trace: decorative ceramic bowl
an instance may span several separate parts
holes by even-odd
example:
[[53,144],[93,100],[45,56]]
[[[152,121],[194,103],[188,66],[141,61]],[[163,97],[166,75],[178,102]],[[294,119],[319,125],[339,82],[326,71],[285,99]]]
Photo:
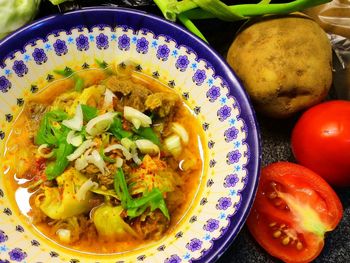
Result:
[[[38,232],[19,211],[14,200],[4,186],[5,174],[1,171],[0,190],[0,262],[7,262],[140,262],[207,262],[216,260],[232,242],[242,227],[253,201],[258,181],[260,154],[259,137],[252,107],[242,87],[233,73],[221,57],[203,42],[175,24],[147,14],[127,9],[109,9],[95,8],[76,11],[66,14],[47,17],[19,30],[0,43],[0,151],[2,155],[13,122],[25,103],[27,96],[38,92],[57,78],[53,70],[70,67],[76,70],[96,67],[95,59],[109,63],[132,61],[137,65],[135,69],[160,80],[178,93],[193,111],[201,124],[206,136],[207,157],[204,161],[205,172],[191,206],[173,232],[169,233],[163,239],[132,251],[116,254],[103,255],[74,251],[53,242]],[[21,202],[19,195],[16,202]]]

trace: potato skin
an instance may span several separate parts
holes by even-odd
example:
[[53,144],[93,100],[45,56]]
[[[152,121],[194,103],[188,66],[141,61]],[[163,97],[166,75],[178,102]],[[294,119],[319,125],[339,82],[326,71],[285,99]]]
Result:
[[332,82],[332,48],[326,34],[316,22],[304,16],[294,14],[282,17],[269,17],[251,24],[238,34],[228,51],[227,60],[243,83],[252,100],[257,111],[274,118],[283,118],[288,117],[299,111],[307,108],[322,101],[328,93]]

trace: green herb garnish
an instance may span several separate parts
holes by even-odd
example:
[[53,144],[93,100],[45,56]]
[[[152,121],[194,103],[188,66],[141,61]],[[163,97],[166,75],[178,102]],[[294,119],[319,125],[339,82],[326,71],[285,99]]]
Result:
[[147,139],[151,141],[155,144],[159,146],[160,146],[160,141],[158,137],[151,127],[141,127],[138,129],[133,129],[134,132],[140,137],[144,139]]
[[75,84],[74,89],[79,92],[80,92],[83,90],[84,86],[84,80],[76,74],[73,73],[75,73],[71,68],[67,67],[65,69],[61,70],[54,70],[54,74],[55,73],[64,77],[72,77],[75,82]]
[[101,145],[99,153],[103,160],[110,163],[115,163],[116,161],[116,160],[105,155],[104,150],[104,149]]
[[74,147],[66,142],[65,141],[61,141],[57,149],[53,149],[55,158],[56,157],[55,161],[49,164],[46,169],[45,172],[48,180],[52,180],[64,172],[65,168],[69,165],[69,161],[66,157],[71,154],[74,150]]
[[50,112],[45,113],[40,124],[38,132],[35,138],[35,144],[39,145],[44,144],[48,144],[49,147],[54,147],[53,151],[55,159],[53,162],[49,163],[45,171],[48,180],[52,180],[62,173],[69,164],[67,157],[69,155],[74,151],[74,147],[72,145],[68,144],[66,140],[68,132],[71,131],[67,127],[61,124],[62,121],[68,118],[68,116],[66,112],[59,110],[55,110]]
[[122,169],[119,167],[114,177],[114,187],[117,194],[120,198],[123,208],[127,210],[127,214],[130,218],[134,218],[140,215],[149,207],[151,212],[158,208],[159,208],[164,215],[169,221],[170,218],[169,213],[161,191],[157,188],[153,188],[151,192],[143,193],[143,196],[135,199],[131,197],[130,193],[129,193],[124,174]]
[[119,140],[121,140],[123,138],[130,138],[132,135],[132,133],[123,129],[122,124],[121,118],[115,117],[113,122],[110,126],[109,131]]
[[40,124],[37,134],[35,138],[35,144],[39,145],[43,144],[47,144],[50,146],[58,146],[59,141],[64,137],[66,137],[66,136],[68,132],[68,128],[58,123],[68,118],[68,116],[66,112],[59,110],[54,110],[56,111],[47,112],[43,117]]
[[97,117],[98,113],[98,109],[94,107],[89,106],[84,104],[81,104],[81,108],[83,113],[83,118],[85,122],[87,122],[96,117]]

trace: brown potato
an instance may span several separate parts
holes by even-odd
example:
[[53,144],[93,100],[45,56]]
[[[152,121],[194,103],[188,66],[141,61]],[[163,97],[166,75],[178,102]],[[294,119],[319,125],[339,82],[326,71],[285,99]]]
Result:
[[282,17],[268,17],[248,25],[237,36],[230,47],[227,57],[228,62],[241,80],[252,100],[257,111],[269,116],[277,118],[288,117],[299,111],[318,103],[324,99],[330,89],[332,81],[332,54],[331,45],[325,33],[318,24],[304,16],[295,14]]

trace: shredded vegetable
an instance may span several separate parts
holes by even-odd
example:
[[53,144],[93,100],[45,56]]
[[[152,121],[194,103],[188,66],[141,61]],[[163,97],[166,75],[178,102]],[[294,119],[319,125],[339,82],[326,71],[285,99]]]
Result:
[[108,170],[106,164],[100,155],[97,150],[93,150],[91,154],[92,155],[87,156],[86,159],[88,163],[92,163],[93,164],[99,169],[102,174],[105,174]]
[[109,152],[113,150],[121,150],[126,159],[129,160],[132,158],[132,154],[128,151],[129,150],[122,145],[120,144],[115,144],[108,146],[104,151],[105,153]]
[[94,142],[90,139],[85,141],[73,152],[73,153],[67,156],[67,160],[72,161],[80,157],[86,150],[94,145]]

